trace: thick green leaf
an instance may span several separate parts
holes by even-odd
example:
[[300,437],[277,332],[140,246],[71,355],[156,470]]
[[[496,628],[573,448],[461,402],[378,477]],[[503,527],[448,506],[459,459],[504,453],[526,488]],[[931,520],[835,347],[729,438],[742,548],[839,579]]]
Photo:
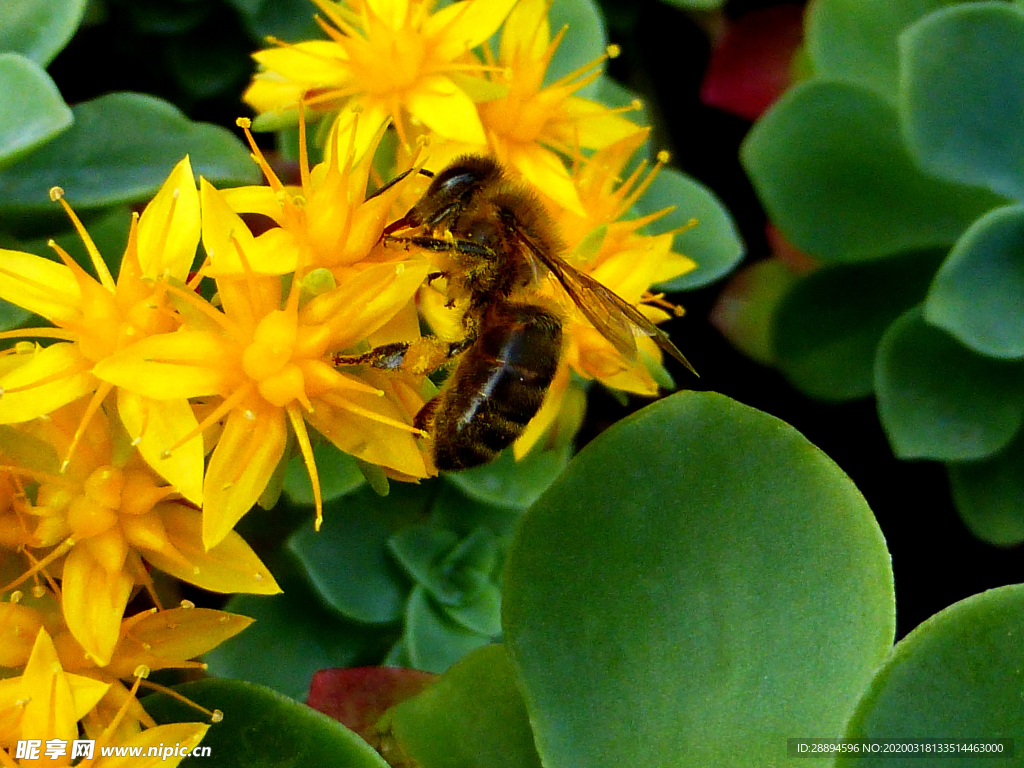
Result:
[[[625,117],[640,126],[647,126],[651,124],[651,119],[648,111],[639,94],[606,74],[602,74],[596,81],[596,88],[592,98],[607,106],[615,108],[640,107],[623,113]],[[649,151],[642,152],[645,157],[651,155]]]
[[[388,764],[365,742],[338,722],[315,710],[263,687],[239,681],[209,679],[177,686],[175,690],[183,696],[209,709],[223,712],[223,721],[212,725],[201,745],[211,747],[210,757],[187,759],[181,765],[204,765],[219,768],[279,768],[283,766],[315,766],[319,768],[389,768]],[[177,700],[163,694],[154,694],[143,698],[143,705],[158,723],[193,722],[199,719],[196,710]]]
[[1024,11],[1002,1],[955,6],[933,13],[912,26],[901,38],[901,103],[908,146],[922,167],[942,179],[985,187],[1015,199],[1024,199],[1024,134],[1014,128],[1024,122]]
[[1024,432],[1020,432],[1006,449],[992,458],[977,462],[947,464],[954,501],[964,522],[978,538],[999,546],[1013,546],[1024,542],[1024,505],[1020,504],[1024,496]]
[[499,645],[490,645],[473,652],[455,665],[432,686],[418,695],[399,704],[387,713],[382,725],[389,730],[389,741],[423,768],[541,768],[527,714],[505,649]]
[[847,261],[868,259],[904,251],[951,245],[965,228],[985,211],[1003,202],[991,192],[936,180],[917,169],[904,146],[895,108],[880,96],[860,85],[812,79],[792,88],[756,124],[742,145],[741,158],[770,216],[796,247],[817,258]]
[[473,631],[452,620],[439,604],[435,603],[422,586],[416,586],[413,591],[406,606],[404,644],[412,667],[432,672],[443,672],[468,653],[490,642],[491,638]]
[[220,677],[241,679],[267,686],[294,699],[303,700],[306,696],[312,674],[320,669],[355,666],[380,659],[372,653],[380,639],[373,631],[342,620],[319,602],[308,585],[300,580],[292,579],[284,583],[284,593],[272,596],[234,595],[227,603],[225,610],[255,618],[256,622],[244,632],[220,645],[204,657],[211,674]]
[[[462,536],[467,536],[479,527],[484,526],[501,539],[509,540],[523,512],[521,508],[487,504],[468,497],[452,484],[442,483],[441,488],[431,508],[431,522],[434,526],[446,528],[455,532]],[[450,479],[458,475],[449,474],[444,479]]]
[[472,632],[488,637],[498,637],[502,634],[501,621],[501,590],[497,585],[487,582],[476,593],[474,598],[458,606],[443,606],[443,610],[448,617]]
[[928,321],[947,330],[965,344],[984,355],[1002,358],[1024,358],[1024,206],[1008,206],[991,211],[973,224],[956,244],[936,276],[925,305],[925,314]]
[[690,10],[711,10],[719,8],[724,5],[725,0],[661,0],[667,4]]
[[[553,36],[564,26],[568,25],[569,31],[553,57],[545,77],[545,84],[549,84],[591,63],[606,52],[607,38],[602,14],[596,0],[554,0],[549,11],[549,22]],[[595,82],[576,92],[578,96],[593,98],[598,87]]]
[[[324,441],[314,447],[313,451],[319,477],[322,497],[325,503],[352,492],[365,485],[365,479],[353,457],[340,451],[331,443]],[[314,504],[313,491],[308,472],[301,456],[295,456],[289,461],[284,480],[284,491],[292,502],[299,504]]]
[[422,586],[436,599],[444,604],[456,605],[460,603],[463,596],[461,588],[451,580],[441,567],[442,559],[457,545],[458,537],[454,532],[425,525],[418,525],[405,528],[394,534],[388,541],[388,548],[398,563],[414,582]]
[[[0,5],[0,51],[10,51],[22,54],[44,68],[68,42],[80,23],[86,7],[86,0],[4,0]],[[0,93],[7,95],[6,89],[0,89]]]
[[253,40],[263,45],[269,36],[291,43],[312,39],[323,39],[324,33],[314,21],[314,8],[308,0],[227,0],[239,12]]
[[936,9],[960,0],[818,0],[809,5],[806,27],[806,46],[816,73],[830,79],[841,79],[870,88],[883,97],[896,101],[899,77],[899,61],[898,40],[901,31],[916,20]]
[[[908,739],[928,737],[958,742],[1015,738],[1016,759],[966,759],[963,754],[936,754],[921,760],[899,761],[895,764],[935,767],[996,766],[1019,765],[1024,711],[1024,652],[1020,641],[1024,634],[1024,585],[1013,585],[987,591],[960,601],[921,624],[897,645],[872,683],[847,728],[847,738]],[[894,765],[891,754],[874,757],[838,758],[835,766],[868,768]]]
[[368,488],[338,499],[325,506],[322,530],[316,533],[311,524],[299,530],[288,542],[289,549],[297,555],[314,587],[324,601],[347,617],[364,623],[392,623],[401,619],[410,584],[387,553],[387,542],[395,531],[419,519],[430,499],[423,487],[396,484],[388,498],[379,497]]
[[469,497],[488,504],[523,509],[531,505],[547,488],[563,470],[571,454],[571,448],[565,448],[548,451],[532,451],[520,461],[516,461],[511,450],[503,451],[496,461],[468,470],[445,475],[445,479],[459,488]]
[[845,400],[868,396],[874,391],[874,370],[877,347],[885,331],[900,315],[923,300],[932,276],[942,259],[943,253],[919,252],[860,264],[827,266],[803,278],[783,298],[777,310],[772,327],[776,364],[793,384],[810,396],[826,400]]
[[879,415],[894,451],[900,458],[926,458],[954,461],[986,458],[1007,445],[1024,421],[1024,363],[1008,363],[979,355],[925,321],[919,307],[910,310],[892,325],[883,338],[878,350],[876,381]]
[[64,102],[55,84],[41,67],[31,60],[17,53],[0,53],[0,168],[8,165],[67,130],[73,121],[72,112]]
[[688,392],[671,395],[613,426],[588,445],[523,519],[506,564],[503,626],[543,763],[550,768],[621,766],[763,766],[777,763],[787,734],[836,735],[891,645],[894,631],[894,595],[889,553],[871,511],[850,480],[825,455],[783,422],[716,394]]
[[744,254],[744,245],[731,217],[714,193],[698,182],[671,168],[666,168],[661,171],[635,206],[642,216],[673,206],[673,210],[650,227],[652,234],[686,226],[692,220],[697,220],[697,225],[674,236],[674,251],[690,256],[697,264],[697,268],[657,287],[666,291],[681,291],[702,287],[722,277],[734,268]]
[[149,96],[131,93],[114,93],[74,106],[75,123],[59,140],[46,145],[15,165],[0,171],[0,213],[50,212],[54,204],[49,200],[49,189],[56,184],[65,189],[69,203],[78,208],[95,208],[143,200],[154,194],[175,164],[188,153],[195,173],[218,185],[257,183],[259,174],[246,149],[230,131],[215,125],[191,122],[171,104]]

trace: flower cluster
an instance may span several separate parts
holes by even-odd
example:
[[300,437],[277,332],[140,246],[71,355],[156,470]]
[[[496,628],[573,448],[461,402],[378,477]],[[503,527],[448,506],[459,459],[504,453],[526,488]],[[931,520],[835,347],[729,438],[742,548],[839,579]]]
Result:
[[[495,156],[510,174],[537,195],[559,228],[570,264],[589,274],[640,309],[654,323],[680,311],[649,291],[652,284],[668,281],[695,268],[693,260],[672,251],[672,233],[649,235],[642,230],[660,215],[628,219],[632,207],[658,171],[641,162],[625,173],[635,154],[645,146],[649,131],[623,116],[625,111],[582,97],[578,92],[599,77],[604,58],[617,54],[615,47],[586,66],[548,83],[549,66],[567,30],[551,35],[547,0],[463,0],[433,12],[431,1],[314,0],[324,17],[317,19],[329,39],[288,45],[274,40],[275,46],[254,55],[261,68],[244,97],[257,112],[256,126],[277,127],[296,120],[303,109],[332,122],[328,153],[349,145],[360,156],[383,125],[395,126],[398,164],[378,163],[381,178],[388,178],[413,165],[413,156],[426,146],[425,169],[436,172],[461,155],[478,154]],[[515,445],[519,457],[545,437],[553,444],[573,437],[582,417],[582,381],[595,380],[615,389],[653,396],[666,378],[660,368],[660,352],[650,339],[640,338],[640,361],[626,361],[574,308],[566,305],[566,353],[541,411]],[[419,291],[419,309],[437,335],[457,335],[461,325],[448,297],[432,283]],[[395,214],[400,217],[426,188],[423,180],[412,181]],[[495,53],[489,42],[497,33],[499,42]]]
[[[280,591],[270,572],[233,528],[253,505],[274,503],[287,459],[300,454],[312,480],[318,524],[322,507],[313,447],[324,439],[356,459],[367,472],[413,481],[436,472],[413,418],[435,391],[425,371],[333,364],[337,356],[358,356],[381,345],[418,341],[422,319],[441,337],[461,330],[459,311],[433,280],[432,254],[391,244],[383,234],[425,191],[424,168],[438,170],[463,153],[489,154],[534,191],[559,229],[567,260],[660,323],[672,308],[649,288],[694,268],[693,261],[672,251],[672,233],[648,236],[642,229],[658,216],[627,218],[656,172],[641,162],[626,170],[649,134],[615,110],[576,94],[599,75],[603,59],[548,84],[547,69],[566,31],[551,36],[545,0],[462,0],[433,13],[427,0],[334,3],[316,0],[328,40],[278,46],[255,55],[262,68],[246,95],[264,123],[293,119],[299,124],[300,158],[296,184],[282,182],[240,120],[267,185],[217,190],[182,160],[144,211],[135,215],[116,278],[58,187],[50,195],[65,209],[86,247],[91,273],[52,242],[58,260],[0,249],[0,297],[31,311],[51,324],[0,334],[15,343],[0,355],[0,595],[0,665],[15,671],[0,684],[0,763],[23,734],[73,739],[79,727],[102,743],[141,743],[155,726],[134,696],[150,669],[198,666],[191,660],[244,628],[245,618],[191,607],[163,610],[151,569],[215,592],[269,594]],[[639,338],[640,360],[626,360],[549,281],[537,287],[565,305],[564,354],[541,411],[515,446],[519,456],[541,442],[571,439],[582,415],[583,381],[592,379],[619,390],[654,395],[660,379],[660,350],[649,338]],[[322,163],[310,166],[305,133],[305,117],[327,117]],[[207,726],[186,725],[163,741],[198,742]],[[396,152],[381,149],[389,129],[397,139]],[[136,599],[157,607],[127,615]],[[487,42],[501,30],[497,54]]]

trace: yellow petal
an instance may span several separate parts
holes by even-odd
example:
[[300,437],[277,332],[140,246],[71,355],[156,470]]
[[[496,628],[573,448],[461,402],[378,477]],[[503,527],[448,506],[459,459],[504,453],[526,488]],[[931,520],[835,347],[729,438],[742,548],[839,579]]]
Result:
[[278,77],[319,87],[325,87],[346,82],[350,76],[347,54],[342,46],[332,41],[316,40],[301,42],[297,44],[261,50],[253,54],[253,58],[267,71],[275,73]]
[[109,573],[98,564],[85,547],[74,547],[68,555],[63,568],[62,595],[63,612],[68,628],[77,641],[99,666],[105,666],[110,660],[119,635],[121,621],[133,584],[132,578],[123,572]]
[[180,331],[146,338],[100,362],[95,369],[97,376],[103,380],[143,396],[159,400],[168,400],[216,395],[231,388],[234,380],[227,364],[237,353],[235,346],[216,334],[196,331]]
[[[203,436],[199,435],[179,446],[179,440],[195,430],[199,423],[187,399],[177,399],[158,401],[118,388],[118,411],[125,428],[143,457],[153,470],[170,483],[180,495],[201,507],[204,460]],[[164,451],[177,445],[169,456]]]
[[26,663],[42,623],[42,614],[34,609],[11,602],[2,602],[0,606],[0,667],[21,667]]
[[270,572],[248,545],[237,533],[229,530],[218,544],[206,550],[203,543],[203,527],[206,515],[177,504],[162,504],[158,509],[169,538],[174,546],[192,565],[191,569],[182,568],[177,561],[158,553],[146,552],[145,557],[157,567],[174,576],[212,591],[228,593],[275,594],[281,591]]
[[0,391],[4,392],[0,400],[0,423],[22,423],[51,412],[92,392],[96,386],[96,378],[88,371],[93,364],[84,358],[76,345],[68,343],[57,343],[45,348],[37,347],[26,355],[27,361],[0,379]]
[[642,128],[625,117],[612,111],[603,104],[579,97],[570,97],[563,103],[570,120],[563,123],[555,133],[558,140],[573,143],[578,141],[579,145],[586,148],[599,149],[639,132]]
[[282,207],[276,193],[268,186],[263,185],[259,186],[246,186],[221,190],[221,195],[228,205],[230,209],[238,213],[257,213],[267,216],[280,225],[282,221]]
[[179,667],[187,660],[200,656],[247,628],[254,620],[248,617],[210,609],[196,608],[177,608],[149,614],[129,630],[125,641],[120,644],[114,659],[107,670],[111,675],[128,678],[141,663],[152,670]]
[[23,735],[41,739],[52,738],[73,739],[78,731],[71,692],[51,638],[44,628],[39,628],[32,650],[21,679],[24,697],[30,699],[24,706],[22,729]]
[[576,187],[563,162],[555,153],[537,144],[516,145],[509,149],[507,159],[524,177],[528,181],[545,195],[564,208],[579,215],[585,215]]
[[234,411],[229,415],[223,432],[210,460],[204,486],[203,543],[208,548],[212,548],[221,542],[258,499],[270,480],[284,452],[287,439],[286,419],[282,409],[268,407],[259,411]]
[[[286,116],[290,124],[297,122],[297,104],[308,88],[302,83],[282,79],[275,73],[265,73],[256,75],[243,95],[243,101],[250,106],[260,115],[270,113],[282,119]],[[260,121],[258,116],[253,124],[258,126]]]
[[200,218],[199,199],[193,174],[187,155],[172,171],[157,194],[144,210],[138,224],[138,247],[139,261],[144,277],[155,278],[166,275],[181,281],[186,280],[195,257],[200,235]]
[[519,0],[503,24],[499,52],[499,61],[507,66],[515,63],[517,56],[531,61],[539,59],[543,56],[550,41],[550,30],[548,18],[548,0]]
[[452,60],[481,44],[496,32],[517,0],[466,0],[452,4],[432,15],[423,25],[423,32],[426,36],[436,38],[434,56],[439,59]]
[[239,255],[239,248],[246,257],[253,248],[255,238],[238,214],[231,209],[223,195],[202,177],[200,183],[200,196],[202,212],[202,243],[210,262],[211,268],[222,273],[243,273],[243,264]]
[[[419,445],[411,432],[373,419],[373,413],[398,422],[411,423],[411,415],[403,411],[388,397],[376,397],[359,392],[349,391],[330,402],[316,402],[314,411],[307,415],[307,421],[341,450],[369,463],[383,466],[413,477],[425,477],[427,472]],[[386,387],[386,382],[376,382]]]
[[363,270],[339,287],[308,302],[300,312],[300,323],[307,325],[329,324],[332,329],[334,341],[341,348],[352,346],[384,326],[412,300],[429,271],[429,263],[426,260],[374,265]]
[[71,271],[65,265],[35,255],[17,251],[0,249],[0,298],[36,313],[59,325],[77,320],[81,317],[81,293],[80,288]]
[[340,157],[345,157],[349,149],[349,132],[355,125],[356,133],[353,150],[356,159],[362,158],[371,146],[381,127],[392,116],[388,108],[382,101],[365,97],[350,99],[337,116],[332,133],[335,138],[335,145],[329,149]]
[[[131,750],[138,747],[142,756],[111,756],[101,757],[93,764],[94,768],[153,768],[157,766],[164,768],[176,768],[184,757],[201,742],[210,726],[202,723],[173,723],[147,729],[113,746]],[[149,748],[155,748],[156,756],[149,756]],[[185,755],[180,754],[184,749]],[[177,748],[178,754],[174,755]]]
[[461,90],[447,77],[440,75],[423,78],[419,87],[408,96],[407,108],[411,115],[418,119],[426,126],[444,138],[476,144],[484,144],[487,140],[475,105],[466,93]]

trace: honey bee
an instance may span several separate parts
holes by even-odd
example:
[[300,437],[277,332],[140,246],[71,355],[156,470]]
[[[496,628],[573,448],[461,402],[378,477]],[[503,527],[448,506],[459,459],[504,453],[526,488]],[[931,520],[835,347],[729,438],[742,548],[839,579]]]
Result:
[[[421,199],[401,218],[384,228],[384,241],[423,248],[443,256],[442,271],[432,274],[430,279],[446,278],[449,294],[463,301],[465,338],[449,345],[442,356],[457,359],[455,368],[437,395],[422,407],[413,424],[432,435],[434,463],[439,470],[459,470],[485,464],[514,442],[536,414],[557,370],[562,350],[562,316],[537,302],[535,286],[549,272],[590,323],[629,361],[637,360],[636,335],[651,336],[661,348],[692,371],[692,367],[667,336],[633,306],[596,280],[574,268],[561,257],[563,245],[539,199],[523,186],[509,179],[495,159],[470,154],[459,158],[435,176]],[[336,364],[368,363],[381,368],[398,368],[404,363],[410,344],[389,344],[357,357],[337,357]]]

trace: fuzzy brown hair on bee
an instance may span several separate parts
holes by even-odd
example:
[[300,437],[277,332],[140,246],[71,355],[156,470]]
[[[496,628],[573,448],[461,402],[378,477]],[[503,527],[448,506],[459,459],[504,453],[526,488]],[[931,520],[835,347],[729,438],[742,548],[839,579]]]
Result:
[[[459,297],[464,305],[464,340],[446,345],[435,345],[438,358],[420,367],[439,367],[448,358],[456,358],[454,369],[436,396],[425,404],[413,422],[431,436],[434,463],[439,470],[459,470],[487,463],[514,442],[536,415],[558,367],[562,349],[562,317],[537,299],[536,285],[546,275],[551,273],[589,322],[629,361],[637,360],[636,334],[651,336],[662,349],[693,370],[667,336],[634,307],[600,283],[568,264],[561,255],[565,247],[538,197],[509,177],[497,161],[486,156],[469,155],[460,157],[435,176],[419,201],[401,218],[384,228],[384,242],[418,247],[437,253],[445,267],[433,277],[446,277],[450,295]],[[366,363],[382,368],[398,368],[408,363],[410,344],[390,344],[360,356],[335,358],[338,365]]]

